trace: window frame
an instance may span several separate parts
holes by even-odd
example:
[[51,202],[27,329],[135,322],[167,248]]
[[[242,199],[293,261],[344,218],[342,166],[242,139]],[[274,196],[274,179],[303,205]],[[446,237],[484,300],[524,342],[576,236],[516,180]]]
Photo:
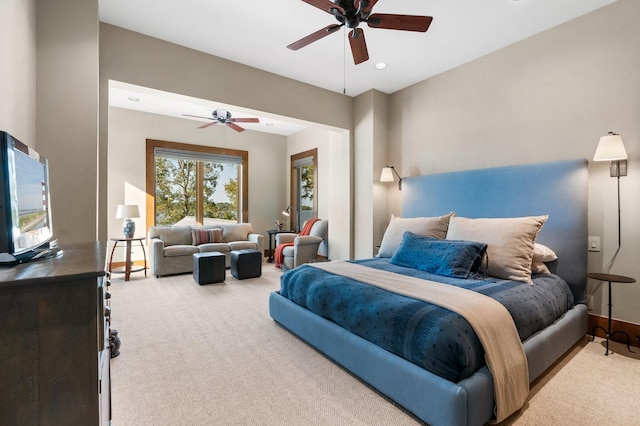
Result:
[[[249,164],[248,151],[224,148],[150,139],[146,139],[146,228],[147,234],[149,226],[155,226],[156,210],[155,202],[156,176],[156,170],[155,166],[156,162],[155,150],[157,147],[161,148],[188,151],[199,152],[216,155],[240,157],[242,160],[239,176],[238,189],[242,191],[238,198],[240,205],[238,211],[239,212],[238,223],[249,222],[248,207],[248,176]],[[202,191],[202,184],[199,179],[196,184],[199,191]],[[199,205],[197,214],[202,215],[202,209]]]

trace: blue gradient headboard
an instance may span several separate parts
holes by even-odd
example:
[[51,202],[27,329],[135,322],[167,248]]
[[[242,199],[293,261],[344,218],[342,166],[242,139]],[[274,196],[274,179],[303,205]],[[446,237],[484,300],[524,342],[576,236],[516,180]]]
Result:
[[516,217],[548,214],[549,218],[539,233],[537,241],[552,248],[558,256],[556,273],[567,281],[578,303],[584,303],[586,283],[588,237],[587,218],[588,186],[587,160],[572,160],[556,162],[417,176],[403,179],[402,198],[402,213],[403,217],[437,216],[453,211],[459,216],[474,218],[487,217]]

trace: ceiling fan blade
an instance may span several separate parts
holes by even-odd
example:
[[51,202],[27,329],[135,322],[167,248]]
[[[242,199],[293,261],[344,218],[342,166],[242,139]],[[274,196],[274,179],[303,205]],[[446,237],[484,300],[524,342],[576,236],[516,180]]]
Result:
[[359,28],[355,28],[349,35],[349,40],[352,52],[354,63],[357,65],[368,60],[369,59],[368,52],[365,39],[363,30]]
[[190,117],[203,119],[212,120],[212,118],[210,117],[201,116],[186,114],[181,114],[184,116]]
[[228,121],[234,122],[253,123],[258,123],[260,122],[258,118],[233,118]]
[[290,50],[297,50],[310,44],[334,32],[342,26],[338,24],[332,24],[305,37],[287,46]]
[[[365,0],[369,3],[368,4],[367,6],[363,7],[362,11],[366,12],[370,12],[378,0]],[[354,5],[356,9],[358,11],[363,0],[354,0]]]
[[237,125],[232,122],[226,122],[225,124],[233,129],[238,132],[243,132],[245,129]]
[[368,27],[377,28],[400,30],[422,32],[426,32],[434,18],[428,16],[402,15],[390,14],[372,14],[367,20]]
[[340,6],[334,3],[329,0],[303,0],[304,2],[316,7],[328,13],[334,14],[331,11],[332,8],[339,10],[344,16],[345,13],[344,9]]
[[212,121],[212,122],[204,124],[198,127],[200,129],[202,129],[207,128],[213,125],[218,124],[218,122],[216,121]]

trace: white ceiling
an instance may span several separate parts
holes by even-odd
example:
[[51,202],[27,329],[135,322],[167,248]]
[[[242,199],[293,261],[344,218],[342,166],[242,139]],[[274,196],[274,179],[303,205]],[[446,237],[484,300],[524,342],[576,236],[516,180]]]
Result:
[[[372,89],[389,94],[616,1],[608,0],[379,0],[373,9],[373,13],[384,13],[433,16],[433,22],[426,33],[369,28],[364,22],[360,27],[364,29],[370,60],[354,66],[345,32],[341,30],[296,51],[286,49],[287,45],[326,26],[337,22],[333,16],[300,0],[134,0],[99,0],[100,17],[101,21],[333,91],[355,96]],[[374,65],[385,61],[389,67],[378,71]],[[233,108],[233,117],[240,117]],[[221,107],[215,103],[209,109]]]

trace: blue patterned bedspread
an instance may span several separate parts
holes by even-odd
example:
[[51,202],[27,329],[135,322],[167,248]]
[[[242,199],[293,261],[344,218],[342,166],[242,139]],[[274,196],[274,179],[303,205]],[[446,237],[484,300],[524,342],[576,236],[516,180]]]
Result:
[[[306,264],[284,273],[281,278],[281,295],[300,305],[387,350],[450,381],[457,382],[471,375],[485,364],[483,349],[470,324],[458,314],[426,302],[400,295],[344,277],[332,274]],[[492,278],[476,279],[462,279],[443,277],[411,268],[390,264],[388,257],[353,261],[362,265],[448,284],[479,292],[500,302],[507,308],[513,318],[522,341],[551,324],[573,306],[573,296],[565,281],[554,275],[535,275],[532,286],[525,283]]]

